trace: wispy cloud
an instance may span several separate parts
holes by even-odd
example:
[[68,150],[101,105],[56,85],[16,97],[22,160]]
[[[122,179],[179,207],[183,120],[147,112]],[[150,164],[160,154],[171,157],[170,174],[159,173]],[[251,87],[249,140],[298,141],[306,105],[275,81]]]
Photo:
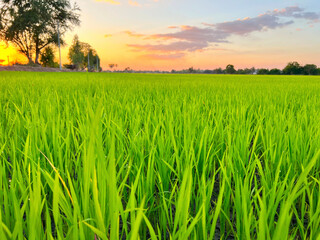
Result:
[[187,54],[183,53],[177,53],[175,54],[145,54],[140,56],[140,58],[146,59],[149,60],[172,60],[184,58],[183,57]]
[[211,45],[217,43],[228,43],[230,37],[236,35],[245,36],[255,32],[267,31],[285,27],[293,24],[296,19],[303,19],[313,23],[320,21],[320,14],[315,12],[307,12],[303,9],[297,6],[293,6],[278,10],[278,9],[264,13],[252,18],[248,17],[232,21],[216,23],[202,23],[202,27],[185,25],[179,26],[169,26],[168,29],[176,29],[177,31],[168,33],[154,34],[149,35],[134,33],[130,31],[125,32],[128,36],[140,38],[147,40],[171,40],[167,43],[149,44],[128,44],[132,51],[144,52],[148,52],[147,57],[155,56],[155,59],[159,59],[160,53],[165,54],[163,58],[168,59],[170,54],[175,57],[182,57],[189,52],[200,52],[210,48]]
[[134,6],[138,6],[136,7],[142,6],[136,1],[130,0],[128,1],[129,5]]
[[204,28],[193,26],[180,26],[180,30],[176,32],[172,33],[160,34],[156,34],[150,35],[150,38],[155,39],[170,39],[179,40],[197,43],[202,42],[217,42],[215,43],[227,42],[226,38],[230,35],[228,33],[223,31],[207,27],[208,28]]
[[[131,6],[140,7],[145,6],[149,6],[150,0],[149,3],[144,2],[146,1],[129,0],[118,0],[120,1],[116,0],[95,0],[93,1],[99,2],[103,2],[114,5],[126,5],[125,2],[127,1],[127,4]],[[152,0],[151,2],[155,3],[160,1],[158,0]],[[143,3],[140,3],[141,2]]]
[[147,36],[144,34],[138,34],[128,30],[126,31],[121,32],[131,37],[135,37],[139,38]]
[[105,38],[109,38],[112,37],[112,34],[105,34],[104,36]]
[[197,45],[195,42],[172,42],[174,43],[166,44],[159,44],[155,45],[149,44],[142,45],[136,44],[128,44],[127,46],[134,49],[135,51],[139,51],[158,52],[169,53],[176,52],[180,52],[184,51],[191,52],[207,47],[207,44],[203,42],[199,42]]
[[295,7],[288,7],[284,9],[278,10],[269,11],[256,17],[252,18],[246,17],[248,18],[240,19],[233,21],[214,24],[203,23],[208,26],[212,26],[215,30],[222,31],[229,34],[244,35],[249,34],[253,32],[260,31],[265,31],[273,29],[280,28],[290,25],[294,23],[294,19],[302,19],[315,21],[320,19],[320,14],[313,12],[305,12],[302,8],[294,6]]
[[176,29],[180,27],[177,26],[168,26],[169,29]]
[[101,2],[105,2],[109,4],[116,5],[120,5],[121,3],[115,0],[96,0],[94,1]]

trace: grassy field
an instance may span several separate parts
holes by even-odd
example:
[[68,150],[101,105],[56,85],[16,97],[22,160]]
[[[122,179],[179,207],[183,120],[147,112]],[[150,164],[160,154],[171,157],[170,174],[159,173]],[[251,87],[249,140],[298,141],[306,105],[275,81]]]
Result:
[[202,239],[320,239],[320,77],[191,75],[98,74],[76,73],[45,73],[1,72],[0,80],[0,239]]

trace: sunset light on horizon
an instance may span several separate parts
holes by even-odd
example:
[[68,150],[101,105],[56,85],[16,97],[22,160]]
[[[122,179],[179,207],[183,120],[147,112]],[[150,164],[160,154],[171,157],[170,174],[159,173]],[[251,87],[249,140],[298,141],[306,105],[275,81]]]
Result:
[[[213,69],[219,67],[224,67],[228,64],[234,64],[236,68],[254,67],[283,68],[289,61],[297,61],[302,64],[312,63],[320,65],[320,50],[319,45],[320,27],[320,2],[315,0],[297,1],[286,0],[280,1],[273,0],[268,2],[247,0],[236,1],[228,0],[223,2],[206,0],[199,2],[188,0],[92,0],[78,0],[77,3],[81,10],[81,24],[65,34],[66,45],[62,47],[62,64],[70,63],[67,56],[74,35],[78,34],[80,41],[88,43],[96,50],[101,59],[101,65],[104,70],[108,70],[108,65],[112,63],[117,64],[119,69],[129,68],[137,70],[161,70],[182,69],[190,67],[205,69]],[[2,66],[8,64],[8,55],[11,62],[26,62],[26,58],[20,54],[10,45],[7,49],[5,44],[0,44],[0,60],[3,60]],[[56,59],[58,59],[58,49],[55,47]]]

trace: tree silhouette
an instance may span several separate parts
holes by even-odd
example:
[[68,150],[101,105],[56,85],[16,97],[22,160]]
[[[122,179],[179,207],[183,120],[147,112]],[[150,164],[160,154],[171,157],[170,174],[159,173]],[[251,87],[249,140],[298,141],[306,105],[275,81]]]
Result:
[[234,69],[234,65],[229,64],[228,66],[227,64],[226,70],[225,70],[227,74],[235,74],[236,72],[235,67]]
[[[58,1],[54,0],[48,0],[44,1],[40,0],[0,0],[1,5],[0,10],[0,39],[8,43],[13,43],[19,50],[23,54],[28,58],[29,62],[33,62],[33,55],[34,57],[34,62],[38,64],[41,51],[50,44],[58,45],[58,32],[57,25],[59,22],[60,30],[60,35],[63,36],[66,31],[70,29],[75,25],[79,25],[80,22],[78,13],[79,9],[76,5],[72,6],[69,0]],[[61,39],[61,43],[63,44],[63,39]]]

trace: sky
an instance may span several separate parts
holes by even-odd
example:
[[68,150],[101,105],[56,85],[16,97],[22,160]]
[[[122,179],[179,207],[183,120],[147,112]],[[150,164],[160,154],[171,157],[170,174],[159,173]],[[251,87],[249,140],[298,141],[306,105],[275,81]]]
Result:
[[[253,67],[260,68],[283,68],[289,61],[297,61],[302,64],[313,63],[320,66],[320,0],[314,0],[192,0],[76,0],[81,10],[81,25],[68,32],[65,37],[67,44],[62,50],[62,57],[63,63],[68,63],[67,53],[74,35],[78,35],[80,40],[88,43],[96,49],[101,59],[101,64],[104,70],[108,70],[108,64],[118,64],[118,70],[128,67],[137,70],[178,70],[191,67],[205,69],[212,69],[232,64],[237,68]],[[5,60],[9,54],[12,62],[15,58],[21,62],[23,57],[17,57],[13,49],[5,49],[0,45],[0,58]]]

